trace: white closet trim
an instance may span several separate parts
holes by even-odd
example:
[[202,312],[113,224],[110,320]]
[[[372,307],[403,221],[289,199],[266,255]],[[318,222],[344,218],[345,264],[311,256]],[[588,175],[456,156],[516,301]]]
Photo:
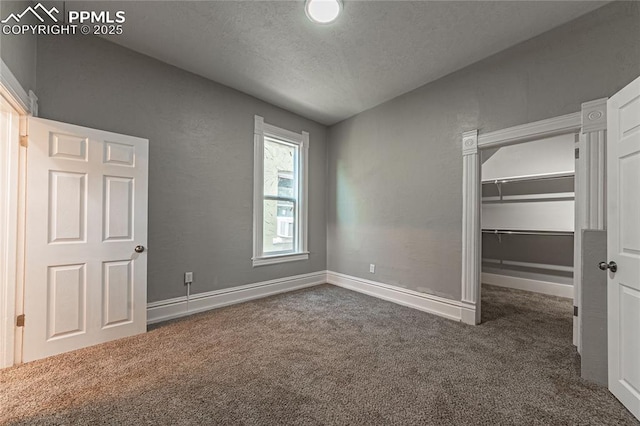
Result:
[[478,136],[478,149],[484,149],[494,147],[500,147],[512,144],[547,138],[564,134],[577,133],[581,130],[581,112],[574,113],[548,119],[512,127],[484,134]]
[[[583,104],[581,112],[574,113],[478,135],[478,129],[462,133],[463,178],[462,269],[462,302],[467,309],[467,315],[463,315],[462,321],[471,324],[478,324],[480,320],[481,258],[481,225],[479,220],[481,205],[480,189],[481,179],[478,149],[493,148],[571,133],[590,133],[602,131],[602,109],[594,105],[602,106],[602,99]],[[600,183],[604,181],[604,168],[597,167],[589,172],[598,176],[590,179],[596,188],[590,191],[605,190]],[[590,211],[605,211],[600,197],[596,196],[588,199]],[[584,172],[580,168],[582,164],[593,164],[592,160],[582,160],[582,149],[581,152],[581,161],[576,171],[577,175]],[[576,199],[580,199],[582,188],[576,187]],[[599,134],[592,139],[604,142],[604,136]],[[576,229],[576,234],[582,230]],[[599,145],[597,152],[602,148]],[[576,223],[582,223],[581,219]]]

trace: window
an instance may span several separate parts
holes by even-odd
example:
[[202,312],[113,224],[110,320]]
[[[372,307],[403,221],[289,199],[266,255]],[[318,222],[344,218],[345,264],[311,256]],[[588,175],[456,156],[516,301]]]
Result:
[[254,219],[253,266],[257,266],[292,261],[308,259],[307,242],[307,158],[309,136],[307,132],[297,133],[266,124],[262,117],[256,116],[254,136]]

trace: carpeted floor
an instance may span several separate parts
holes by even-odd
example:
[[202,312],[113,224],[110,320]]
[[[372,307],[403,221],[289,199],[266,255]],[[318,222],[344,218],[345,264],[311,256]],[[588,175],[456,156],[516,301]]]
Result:
[[483,324],[475,328],[329,285],[325,285],[192,316],[155,327],[149,333],[0,371],[0,422],[10,424],[245,424],[252,425],[297,424],[321,425],[334,424],[468,424],[505,425],[514,424],[565,425],[574,424],[622,425],[639,424],[607,390],[579,379],[577,354],[571,344],[572,326],[570,300],[492,287],[483,288]]

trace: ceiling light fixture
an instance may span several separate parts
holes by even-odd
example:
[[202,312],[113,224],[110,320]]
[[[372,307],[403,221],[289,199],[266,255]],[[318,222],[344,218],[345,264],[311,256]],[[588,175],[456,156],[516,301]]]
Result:
[[333,22],[337,18],[341,11],[343,6],[341,0],[306,0],[305,7],[305,12],[307,16],[313,23],[326,24]]

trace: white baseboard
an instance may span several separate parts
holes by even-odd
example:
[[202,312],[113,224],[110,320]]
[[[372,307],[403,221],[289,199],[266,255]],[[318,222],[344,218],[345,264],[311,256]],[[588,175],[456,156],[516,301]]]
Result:
[[486,284],[528,291],[573,299],[574,295],[574,290],[572,285],[562,284],[552,282],[529,279],[504,275],[488,273],[482,273],[481,283]]
[[203,293],[192,294],[187,302],[187,296],[149,303],[147,307],[147,324],[152,324],[201,312],[221,307],[244,302],[277,294],[304,288],[326,283],[326,270],[312,273],[277,279]]
[[[448,299],[369,280],[334,272],[327,271],[327,282],[334,285],[382,299],[415,309],[433,314],[457,321],[462,321],[464,312],[465,316],[469,316],[471,307],[467,306],[463,306],[461,302]],[[474,311],[472,317],[476,317]]]
[[475,312],[475,307],[461,302],[394,286],[330,271],[321,271],[312,273],[294,276],[208,292],[191,295],[187,303],[186,296],[149,303],[147,307],[147,324],[152,324],[226,306],[286,292],[327,283],[358,292],[456,321],[461,321],[474,324]]

